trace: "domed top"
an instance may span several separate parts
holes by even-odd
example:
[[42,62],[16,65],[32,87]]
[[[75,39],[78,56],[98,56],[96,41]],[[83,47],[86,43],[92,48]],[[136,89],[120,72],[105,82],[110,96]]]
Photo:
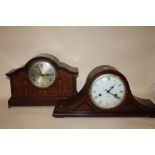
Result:
[[71,72],[73,74],[78,74],[78,68],[74,67],[71,66],[67,64],[60,61],[59,59],[52,55],[47,53],[43,53],[45,54],[41,54],[31,59],[23,66],[19,68],[13,69],[9,72],[5,74],[8,76],[10,76],[17,73],[18,72],[23,69],[27,67],[25,66],[29,66],[27,65],[30,64],[32,61],[41,59],[45,59],[50,61],[56,65],[58,67],[66,70],[67,71]]

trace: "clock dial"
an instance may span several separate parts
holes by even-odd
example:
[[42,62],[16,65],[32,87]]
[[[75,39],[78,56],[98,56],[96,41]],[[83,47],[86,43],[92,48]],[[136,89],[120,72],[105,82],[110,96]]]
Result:
[[121,104],[124,99],[126,95],[126,88],[124,83],[121,78],[113,74],[103,74],[94,80],[91,86],[90,91],[90,95],[91,99],[96,106],[103,109],[111,109],[116,107]]
[[56,78],[56,71],[52,64],[46,61],[37,61],[35,62],[31,65],[29,69],[28,74],[29,79],[34,86],[41,88],[46,88],[52,85],[54,82]]

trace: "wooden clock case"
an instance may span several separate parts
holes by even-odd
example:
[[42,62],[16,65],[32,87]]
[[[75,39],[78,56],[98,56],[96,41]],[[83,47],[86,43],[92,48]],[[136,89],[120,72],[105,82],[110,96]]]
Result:
[[[115,68],[110,66],[104,65],[105,66],[100,66],[91,71],[87,78],[86,82],[82,90],[75,96],[62,102],[59,102],[55,107],[53,114],[54,117],[82,117],[82,116],[86,117],[109,116],[107,117],[116,116],[127,116],[125,117],[134,116],[139,116],[137,117],[143,116],[147,116],[154,117],[155,115],[155,104],[153,104],[150,100],[146,99],[141,99],[132,95],[128,82],[124,75],[121,73]],[[102,109],[94,105],[90,98],[89,91],[90,88],[93,81],[99,76],[105,74],[105,73],[109,73],[114,74],[120,77],[124,82],[125,83],[127,92],[126,91],[126,96],[123,102],[119,106],[112,109]]]
[[[40,106],[55,105],[58,101],[63,100],[72,96],[76,95],[77,91],[76,90],[76,79],[78,75],[78,68],[75,68],[68,65],[59,61],[57,58],[52,55],[48,54],[42,54],[38,56],[33,58],[26,63],[23,67],[16,69],[12,70],[5,75],[9,77],[11,86],[11,96],[8,102],[8,106]],[[43,89],[35,87],[30,81],[28,77],[28,70],[32,62],[37,61],[38,60],[42,60],[50,62],[55,68],[57,73],[57,76],[55,82],[49,88]]]

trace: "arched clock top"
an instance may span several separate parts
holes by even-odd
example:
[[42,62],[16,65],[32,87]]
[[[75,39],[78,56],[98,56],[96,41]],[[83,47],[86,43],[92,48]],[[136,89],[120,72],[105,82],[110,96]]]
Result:
[[99,66],[95,68],[91,71],[90,72],[87,77],[86,81],[82,89],[79,93],[80,94],[84,91],[89,91],[89,89],[91,86],[94,80],[98,77],[102,75],[108,74],[112,74],[117,76],[121,78],[124,82],[128,91],[128,93],[132,94],[131,93],[130,87],[128,81],[124,75],[119,71],[115,67],[107,65],[102,65],[100,66]]
[[125,117],[134,116],[138,116],[138,117],[142,116],[146,116],[155,117],[155,105],[151,100],[147,99],[141,99],[132,95],[129,85],[129,84],[125,76],[114,67],[106,65],[102,65],[97,67],[90,72],[82,89],[82,90],[73,97],[61,102],[61,101],[56,105],[53,114],[54,117],[68,117],[72,116],[79,117],[83,117],[81,116],[87,117],[114,116],[127,116]]
[[35,57],[30,59],[26,64],[19,68],[13,69],[7,73],[6,72],[6,76],[10,77],[10,76],[14,75],[24,69],[27,69],[31,63],[37,60],[43,60],[48,61],[54,65],[55,66],[57,67],[55,68],[61,68],[73,74],[77,74],[77,76],[79,72],[78,69],[79,68],[73,67],[65,63],[60,61],[59,59],[54,56],[50,54],[41,54]]
[[30,59],[25,65],[19,68],[12,70],[5,75],[9,77],[11,84],[11,97],[9,100],[9,106],[32,105],[55,105],[59,100],[63,100],[69,97],[75,96],[77,92],[76,87],[76,79],[78,75],[78,68],[74,67],[62,62],[57,58],[54,56],[50,54],[42,54]]

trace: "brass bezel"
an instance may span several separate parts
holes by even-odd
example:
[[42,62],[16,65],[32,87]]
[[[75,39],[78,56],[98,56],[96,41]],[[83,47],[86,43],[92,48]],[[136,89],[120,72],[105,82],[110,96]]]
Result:
[[[94,105],[101,109],[106,109],[107,110],[114,109],[121,105],[124,101],[127,95],[127,88],[125,84],[125,83],[122,78],[117,75],[110,73],[105,73],[99,76],[93,81],[89,90],[89,94],[90,98]],[[115,106],[113,107],[108,108],[110,107],[107,108],[102,106],[100,106],[97,104],[96,103],[93,98],[91,94],[92,87],[94,82],[96,79],[105,75],[107,75],[108,74],[112,75],[118,78],[119,80],[120,78],[120,82],[121,80],[123,84],[125,89],[125,93],[123,98],[121,102]]]
[[[52,86],[55,82],[58,76],[57,74],[58,74],[56,69],[54,65],[54,64],[47,60],[34,60],[29,66],[27,73],[28,79],[31,84],[36,87],[40,89],[47,89]],[[49,86],[45,87],[38,86],[34,84],[31,80],[29,76],[29,73],[31,66],[35,64],[36,63],[38,62],[44,62],[48,63],[54,68],[55,74],[55,79],[54,80]]]

